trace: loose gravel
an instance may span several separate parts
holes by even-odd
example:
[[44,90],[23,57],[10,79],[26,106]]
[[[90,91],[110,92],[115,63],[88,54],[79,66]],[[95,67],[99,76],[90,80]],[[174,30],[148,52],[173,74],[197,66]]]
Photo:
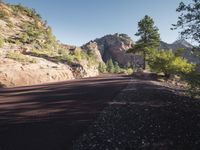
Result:
[[101,114],[99,117],[79,139],[74,142],[74,150],[145,150],[200,150],[200,101],[192,99],[177,94],[177,89],[169,88],[159,83],[134,79],[120,94],[119,93],[109,105]]

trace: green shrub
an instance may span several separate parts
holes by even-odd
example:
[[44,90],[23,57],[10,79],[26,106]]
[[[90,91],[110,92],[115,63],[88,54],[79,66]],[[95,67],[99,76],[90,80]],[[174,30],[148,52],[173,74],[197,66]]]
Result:
[[74,55],[74,59],[79,62],[81,61],[83,56],[82,57],[81,51],[75,51]]
[[42,39],[47,43],[43,44],[43,48],[48,48],[49,45],[53,43],[49,43],[48,40],[47,34],[46,31],[47,33],[46,29],[42,28],[37,28],[36,25],[33,25],[28,23],[24,23],[23,26],[24,33],[23,31],[19,36],[19,41],[23,43],[25,43],[32,44],[40,39]]
[[28,43],[29,41],[29,37],[27,33],[22,33],[24,34],[21,34],[20,38],[20,42],[23,43]]
[[57,59],[59,61],[66,62],[70,65],[74,63],[74,56],[67,54],[66,55],[58,56]]
[[106,73],[107,72],[107,68],[105,64],[101,62],[100,61],[98,68],[99,72],[102,73]]
[[59,55],[55,52],[51,50],[46,49],[42,50],[33,49],[32,51],[31,49],[31,53],[30,51],[31,55],[38,57],[55,57]]
[[172,51],[172,50],[167,51],[161,50],[162,51],[155,50],[151,53],[153,54],[148,58],[148,65],[150,66],[151,70],[160,73],[164,73],[166,77],[168,77],[172,74],[185,74],[191,72],[195,69],[195,65],[194,64],[190,64],[187,60],[179,56],[176,56]]
[[190,63],[185,59],[181,57],[175,57],[171,63],[170,65],[171,71],[172,73],[177,74],[187,74],[193,72],[195,69],[195,65]]
[[65,53],[59,54],[58,52],[46,49],[44,50],[37,50],[35,49],[30,51],[31,55],[38,57],[40,57],[53,60],[59,62],[59,61],[68,63],[70,65],[75,62],[77,62],[77,59],[79,59],[76,53],[76,55],[69,54],[67,53],[63,54]]
[[114,65],[114,73],[120,73],[121,69],[118,64],[118,62],[115,62]]
[[37,20],[41,19],[41,16],[33,9],[31,9],[27,7],[23,6],[20,4],[16,5],[11,5],[11,6],[13,10],[14,15],[16,16],[20,13],[18,12],[25,14],[30,17],[35,18],[33,19]]
[[127,74],[129,75],[133,74],[134,70],[132,68],[128,68],[126,71]]
[[20,62],[27,63],[36,63],[36,60],[32,58],[27,57],[27,56],[22,54],[19,52],[9,52],[6,57]]
[[121,68],[120,71],[120,73],[122,73],[130,75],[134,73],[134,70],[131,68]]
[[88,66],[97,65],[97,67],[99,63],[97,61],[97,57],[95,53],[93,52],[95,51],[90,51],[92,50],[85,52],[83,50],[81,56],[82,54],[82,59],[87,59],[88,61]]

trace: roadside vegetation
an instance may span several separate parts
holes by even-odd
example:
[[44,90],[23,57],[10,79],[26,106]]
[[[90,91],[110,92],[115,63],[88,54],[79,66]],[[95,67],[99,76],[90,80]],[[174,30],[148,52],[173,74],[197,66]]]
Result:
[[[62,47],[56,39],[56,38],[52,33],[52,29],[48,26],[46,21],[42,21],[41,17],[34,9],[30,9],[21,5],[9,5],[12,11],[9,12],[8,10],[2,8],[0,11],[0,19],[5,21],[10,29],[14,27],[13,23],[9,19],[11,15],[18,19],[23,15],[30,17],[32,21],[23,22],[19,27],[22,31],[15,36],[17,37],[9,37],[5,39],[0,35],[0,48],[4,46],[5,43],[11,43],[15,45],[19,46],[23,48],[24,45],[28,45],[31,47],[28,51],[24,53],[16,52],[9,52],[6,57],[17,61],[29,63],[34,63],[37,61],[31,57],[25,56],[27,55],[44,58],[56,62],[61,62],[66,63],[70,65],[80,63],[80,65],[83,61],[87,61],[88,67],[93,66],[97,66],[100,73],[121,73],[132,74],[134,71],[134,67],[130,65],[123,67],[119,64],[111,59],[104,63],[97,62],[96,55],[91,51],[85,51],[81,49],[77,49],[73,51],[70,51]],[[180,53],[175,53],[171,50],[159,50],[160,38],[159,30],[155,24],[153,19],[150,16],[146,15],[138,22],[138,30],[135,35],[139,37],[139,39],[135,44],[133,48],[127,52],[140,54],[143,58],[144,62],[143,69],[148,69],[151,71],[159,74],[163,72],[165,79],[169,79],[174,76],[179,76],[183,80],[187,82],[190,88],[189,92],[193,97],[200,96],[199,72],[196,71],[197,65],[189,62],[181,56],[183,50],[177,51]],[[200,0],[192,0],[192,3],[188,4],[181,2],[178,8],[177,7],[177,12],[181,13],[176,24],[173,25],[173,30],[177,29],[181,29],[181,36],[187,39],[192,39],[198,43],[200,43],[200,26],[199,24],[200,20],[199,15],[200,7]],[[200,57],[199,53],[195,54]],[[199,47],[194,48],[199,50]],[[198,53],[198,50],[194,51]]]
[[[183,58],[181,54],[184,50],[179,48],[178,53],[171,52],[173,50],[159,50],[160,37],[158,28],[154,24],[154,22],[152,18],[146,15],[138,24],[138,31],[135,35],[141,37],[136,43],[134,47],[127,52],[134,53],[141,53],[144,59],[144,64],[143,68],[144,70],[148,68],[152,71],[158,73],[163,73],[166,80],[174,76],[179,76],[182,80],[187,82],[189,88],[188,93],[193,97],[200,97],[200,75],[198,71],[197,73],[197,68],[196,64],[191,63],[187,60]],[[200,6],[200,0],[193,0],[193,3],[187,5],[184,3],[182,1],[176,11],[181,13],[181,14],[177,22],[177,24],[173,25],[173,29],[182,29],[181,35],[187,39],[192,39],[199,43],[200,43],[200,34],[199,36],[200,28],[199,22],[200,20],[199,16]],[[200,49],[198,47],[194,49]]]
[[67,63],[67,64],[71,65],[75,63],[80,63],[85,60],[88,62],[88,66],[94,65],[98,63],[95,58],[96,58],[95,54],[89,54],[81,49],[78,49],[73,52],[70,52],[61,48],[57,50],[52,50],[48,49],[40,50],[35,49],[30,51],[29,54],[30,55],[38,57],[40,57],[48,59],[52,61],[59,62]]
[[114,62],[114,64],[112,59],[109,59],[106,64],[102,63],[99,63],[99,72],[102,73],[122,73],[129,74],[129,75],[133,73],[134,72],[133,67],[129,66],[131,65],[127,65],[127,67],[122,68],[122,66],[121,68],[117,62]]
[[36,63],[36,60],[27,56],[22,54],[19,52],[8,52],[7,56],[6,57],[20,62],[25,63]]
[[[176,29],[180,29],[181,31],[180,33],[182,37],[186,38],[187,39],[191,39],[195,41],[199,44],[199,46],[193,49],[198,49],[196,54],[199,58],[200,59],[199,51],[200,47],[200,23],[199,25],[200,19],[199,15],[200,7],[200,0],[192,0],[192,2],[188,4],[187,4],[183,2],[180,3],[178,8],[176,10],[180,15],[176,24],[173,24],[173,26],[172,30]],[[191,71],[183,76],[183,77],[187,82],[189,84],[190,88],[189,92],[192,97],[200,97],[200,73],[197,71]]]

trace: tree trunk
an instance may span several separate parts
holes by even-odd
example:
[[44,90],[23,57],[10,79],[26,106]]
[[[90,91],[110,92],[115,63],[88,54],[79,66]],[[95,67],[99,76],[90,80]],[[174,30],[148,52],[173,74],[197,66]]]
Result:
[[146,53],[147,52],[143,51],[143,59],[144,63],[143,66],[143,70],[147,69],[146,68]]

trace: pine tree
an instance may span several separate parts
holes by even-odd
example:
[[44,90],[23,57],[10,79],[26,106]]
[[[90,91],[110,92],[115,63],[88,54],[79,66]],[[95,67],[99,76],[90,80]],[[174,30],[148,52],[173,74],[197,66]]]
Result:
[[146,67],[146,62],[148,53],[150,52],[149,49],[157,49],[159,47],[160,43],[160,36],[158,32],[158,28],[154,25],[154,22],[152,18],[146,15],[138,24],[138,32],[134,35],[139,36],[140,36],[140,38],[136,43],[133,49],[129,50],[129,52],[143,52],[144,63],[143,68],[145,71]]
[[120,68],[117,61],[116,63],[115,61],[114,65],[114,69],[115,71],[113,72],[118,73],[120,72]]
[[112,59],[109,59],[106,64],[107,66],[107,71],[110,73],[114,73],[115,69],[114,70],[114,65]]
[[99,72],[104,73],[106,72],[106,68],[107,69],[105,64],[103,63],[99,63],[99,67],[98,68]]
[[199,16],[200,10],[200,0],[191,0],[194,2],[192,2],[187,5],[185,3],[181,2],[176,10],[177,12],[181,13],[176,24],[173,24],[173,28],[171,28],[172,30],[177,29],[182,29],[181,33],[180,31],[181,36],[182,36],[188,39],[192,39],[199,43],[200,45],[200,14]]

